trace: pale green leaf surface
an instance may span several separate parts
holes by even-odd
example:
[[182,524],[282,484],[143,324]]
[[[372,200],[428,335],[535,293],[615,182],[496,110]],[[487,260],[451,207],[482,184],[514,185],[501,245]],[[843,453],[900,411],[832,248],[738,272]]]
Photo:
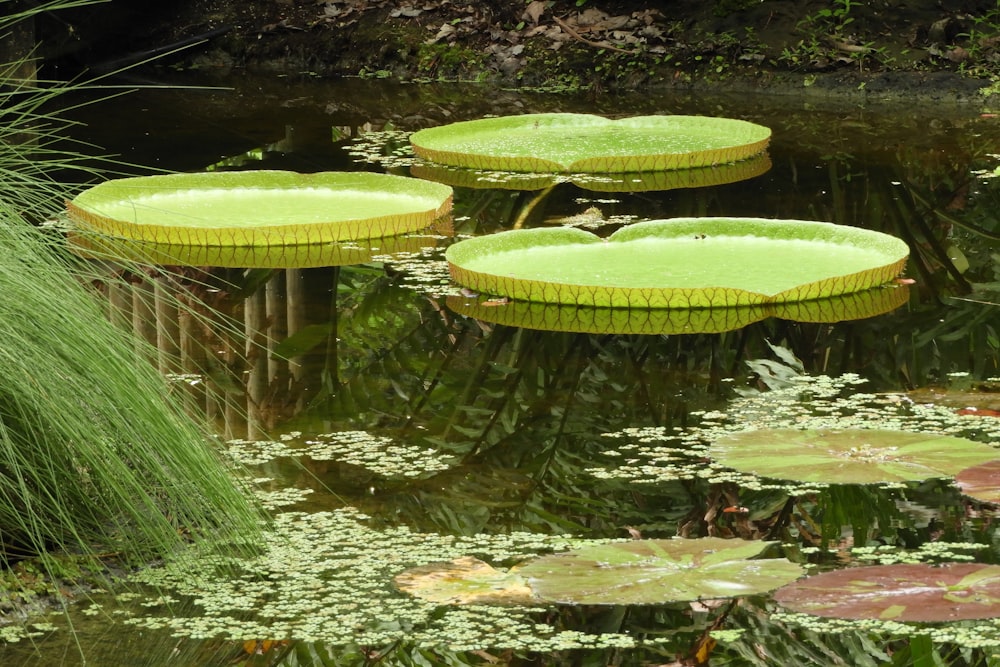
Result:
[[655,171],[701,167],[738,161],[763,152],[770,138],[771,129],[736,119],[673,115],[643,116],[614,120],[590,114],[548,113],[478,119],[417,131],[410,139],[415,153],[422,158],[452,166],[513,171],[602,173]]
[[740,471],[777,479],[810,482],[871,484],[950,477],[967,468],[1000,458],[1000,451],[989,445],[957,437],[933,434],[871,429],[761,429],[738,433],[720,438],[710,445],[709,455],[723,465]]
[[80,226],[124,238],[171,244],[223,246],[256,246],[313,243],[390,236],[425,228],[450,211],[452,192],[448,186],[405,177],[361,172],[351,173],[329,172],[310,174],[276,171],[247,171],[164,175],[116,179],[87,189],[68,204],[71,221]]
[[641,540],[593,546],[537,559],[521,567],[520,572],[538,597],[545,600],[568,604],[613,605],[661,604],[707,598],[722,598],[763,593],[788,583],[803,574],[801,567],[785,559],[748,560],[764,551],[772,542],[714,538],[695,539]]
[[480,292],[531,301],[596,306],[647,308],[692,308],[747,305],[813,299],[860,291],[888,282],[902,270],[909,250],[902,240],[870,230],[811,221],[723,218],[683,218],[644,222],[624,227],[605,240],[580,229],[534,229],[509,231],[462,241],[450,247],[446,255],[454,281]]

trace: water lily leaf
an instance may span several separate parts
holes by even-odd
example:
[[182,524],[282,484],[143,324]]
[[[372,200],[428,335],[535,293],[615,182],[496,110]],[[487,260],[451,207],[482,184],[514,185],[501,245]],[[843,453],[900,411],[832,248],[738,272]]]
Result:
[[216,246],[164,244],[103,236],[93,233],[72,232],[67,236],[70,249],[79,256],[95,258],[114,258],[162,266],[202,266],[237,268],[304,268],[351,265],[369,262],[374,255],[389,255],[395,253],[413,253],[437,245],[436,234],[404,235],[321,244],[262,246]]
[[453,186],[477,189],[538,190],[560,182],[569,182],[583,189],[599,192],[642,192],[714,186],[742,181],[764,174],[771,168],[771,161],[765,152],[735,163],[713,166],[661,171],[620,173],[576,174],[563,175],[461,168],[430,163],[418,164],[411,167],[410,172],[413,176]]
[[1000,504],[1000,458],[979,465],[975,465],[959,472],[956,476],[956,481],[963,494],[988,503]]
[[522,577],[514,571],[503,572],[474,557],[462,557],[446,563],[437,563],[409,569],[395,577],[396,586],[402,591],[419,598],[439,604],[485,604],[534,605],[538,603]]
[[310,174],[276,171],[247,171],[160,175],[110,180],[88,189],[67,203],[70,220],[79,226],[112,236],[168,244],[216,246],[265,246],[324,243],[391,236],[426,228],[451,210],[452,192],[449,186],[406,177],[363,172],[349,173],[329,172]]
[[420,157],[437,163],[461,167],[510,171],[606,173],[658,171],[699,167],[735,162],[763,152],[772,136],[769,128],[736,119],[673,115],[635,117],[613,120],[590,114],[552,113],[487,118],[420,130],[409,137],[414,151]]
[[777,479],[838,484],[871,484],[951,477],[966,468],[997,459],[1000,452],[992,446],[958,437],[888,430],[848,429],[761,429],[724,436],[710,444],[709,455],[723,465],[740,471]]
[[815,299],[865,290],[889,282],[902,271],[909,253],[905,242],[879,232],[821,222],[744,218],[680,218],[637,223],[620,229],[605,240],[582,229],[562,228],[515,230],[467,239],[451,246],[446,254],[453,280],[479,293],[499,295],[521,300],[603,307],[659,308],[727,307]]
[[943,622],[1000,617],[1000,566],[971,563],[948,563],[943,565],[917,564],[894,564],[841,569],[806,578],[779,589],[774,596],[776,601],[791,610],[826,617],[850,619],[874,619],[910,622]]
[[519,571],[536,595],[543,600],[567,604],[606,605],[643,605],[759,594],[772,590],[801,576],[803,568],[785,559],[752,559],[774,543],[709,537],[696,539],[638,540],[592,546],[540,558],[524,565]]
[[537,330],[608,334],[648,334],[653,335],[699,333],[718,333],[738,329],[769,317],[808,322],[836,322],[867,318],[888,312],[908,302],[908,290],[901,287],[879,288],[846,295],[802,302],[724,308],[666,309],[599,308],[583,306],[514,301],[498,306],[482,297],[448,296],[446,304],[455,312],[481,321]]

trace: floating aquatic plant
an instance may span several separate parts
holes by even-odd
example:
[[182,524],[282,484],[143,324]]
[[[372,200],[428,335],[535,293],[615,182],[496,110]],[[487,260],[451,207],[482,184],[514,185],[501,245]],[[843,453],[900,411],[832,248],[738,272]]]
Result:
[[69,247],[80,256],[137,262],[145,265],[174,266],[261,268],[305,268],[359,264],[371,261],[374,256],[393,256],[397,253],[414,253],[437,243],[438,236],[426,234],[407,234],[378,238],[366,238],[340,242],[287,245],[233,245],[223,246],[213,245],[165,244],[110,237],[91,233],[82,234],[77,231],[71,233],[68,239]]
[[748,489],[778,488],[792,495],[807,494],[825,486],[825,482],[764,481],[752,474],[727,469],[716,462],[705,463],[710,442],[752,429],[860,429],[873,428],[973,438],[979,441],[1000,441],[1000,421],[990,418],[957,415],[950,408],[929,404],[912,403],[905,394],[871,394],[858,389],[866,380],[849,373],[837,377],[800,375],[789,379],[787,386],[734,398],[724,411],[694,411],[688,416],[699,422],[685,428],[640,427],[604,434],[608,439],[622,443],[607,451],[609,465],[588,471],[601,479],[625,479],[633,482],[654,483],[678,479],[704,479],[714,482],[735,482]]
[[587,190],[612,193],[661,191],[683,188],[707,187],[743,181],[766,173],[771,167],[770,157],[763,153],[744,160],[729,164],[681,169],[627,173],[588,173],[560,174],[472,169],[429,163],[414,164],[409,170],[412,176],[452,186],[479,189],[483,188],[526,191],[542,189],[560,183],[570,183]]
[[1000,504],[1000,459],[971,466],[957,473],[955,480],[963,494],[979,500],[993,504]]
[[803,579],[775,591],[775,601],[792,611],[836,618],[892,620],[906,622],[947,622],[1000,617],[1000,566],[974,563],[948,563],[939,565],[921,564],[878,565],[836,570]]
[[630,540],[598,544],[538,558],[503,573],[476,559],[467,557],[409,570],[396,578],[397,585],[403,590],[420,598],[444,604],[537,604],[543,602],[584,605],[645,605],[750,595],[768,592],[803,575],[802,567],[782,558],[755,559],[774,542],[707,537],[698,539]]
[[182,637],[239,639],[282,638],[330,644],[378,646],[406,640],[421,648],[447,647],[451,650],[481,650],[491,648],[544,651],[603,646],[635,646],[635,637],[615,632],[596,634],[559,629],[536,619],[531,608],[474,605],[441,609],[440,604],[401,594],[390,585],[394,577],[408,568],[477,553],[494,561],[523,560],[544,552],[583,546],[592,542],[564,537],[521,533],[466,537],[414,532],[405,527],[375,528],[367,524],[367,517],[351,507],[328,512],[288,512],[276,515],[272,533],[264,537],[260,555],[242,558],[222,555],[207,545],[178,555],[160,567],[137,573],[136,579],[156,587],[156,598],[166,595],[191,599],[195,608],[172,608],[129,620],[139,627],[165,628]]
[[302,174],[278,171],[247,171],[161,175],[110,180],[88,189],[66,204],[73,224],[116,237],[166,244],[219,246],[255,246],[309,244],[384,237],[425,229],[451,210],[452,190],[444,185],[406,177],[363,172]]
[[876,484],[950,477],[969,467],[998,459],[1000,451],[990,445],[952,436],[878,429],[755,429],[720,437],[710,444],[708,454],[722,465],[758,476],[804,482]]
[[771,129],[749,122],[735,119],[675,115],[643,116],[614,120],[590,114],[548,113],[480,119],[420,130],[409,137],[416,156],[441,164],[479,169],[531,172],[572,172],[595,173],[657,171],[703,167],[739,161],[763,152],[770,139]]
[[811,301],[749,306],[688,309],[643,309],[605,308],[519,301],[501,302],[489,297],[449,296],[446,303],[452,311],[483,321],[538,330],[628,334],[658,334],[717,333],[738,329],[769,317],[798,321],[819,322],[835,322],[865,318],[888,312],[903,305],[909,299],[908,290],[903,287],[880,287],[860,292]]
[[543,557],[526,564],[517,571],[540,599],[567,604],[608,605],[651,604],[752,595],[767,592],[794,580],[804,573],[802,567],[783,558],[756,559],[774,542],[707,537],[698,539],[636,540],[596,545]]
[[605,239],[576,228],[514,230],[462,240],[445,251],[454,281],[480,293],[528,301],[601,307],[644,308],[696,308],[745,306],[816,299],[861,291],[888,283],[903,270],[909,250],[902,240],[870,230],[809,221],[726,218],[683,218],[637,223],[621,229]]

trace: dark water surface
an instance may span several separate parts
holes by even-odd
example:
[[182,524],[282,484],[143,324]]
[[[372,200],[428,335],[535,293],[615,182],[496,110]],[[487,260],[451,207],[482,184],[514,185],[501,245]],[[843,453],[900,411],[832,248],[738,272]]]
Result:
[[[955,413],[965,408],[998,409],[1000,367],[1000,187],[975,172],[1000,165],[1000,122],[974,110],[862,106],[817,99],[742,95],[562,95],[500,90],[471,85],[407,85],[375,80],[299,81],[239,78],[230,90],[146,90],[79,110],[79,136],[134,164],[165,170],[249,169],[409,171],[400,160],[359,162],[357,137],[389,128],[403,132],[491,114],[567,111],[619,115],[677,113],[737,117],[771,127],[770,170],[734,183],[633,193],[600,192],[564,182],[547,193],[456,187],[454,232],[472,234],[551,224],[597,207],[609,230],[633,220],[712,215],[820,220],[874,229],[900,237],[912,247],[907,274],[917,282],[896,303],[873,306],[879,315],[854,320],[860,306],[809,313],[690,315],[638,324],[576,315],[463,310],[468,300],[444,297],[439,260],[449,237],[416,240],[387,263],[379,256],[343,266],[325,266],[322,257],[270,257],[267,268],[184,269],[183,277],[207,284],[184,288],[233,318],[209,335],[210,355],[197,351],[204,332],[156,297],[177,288],[168,276],[109,290],[110,313],[161,348],[163,371],[187,374],[197,406],[225,438],[334,444],[335,453],[261,464],[269,490],[300,486],[314,492],[293,509],[313,511],[352,505],[370,516],[372,526],[458,536],[528,532],[604,538],[718,535],[784,541],[789,559],[830,567],[852,561],[851,547],[886,545],[914,551],[930,541],[980,542],[977,561],[998,561],[991,510],[964,498],[943,480],[888,489],[844,485],[799,496],[699,476],[651,482],[592,473],[621,463],[606,452],[621,444],[622,429],[696,427],[716,410],[724,415],[742,391],[765,389],[796,373],[772,346],[793,352],[808,375],[856,374],[868,382],[843,393],[915,392],[891,404],[930,403],[959,420],[939,428],[985,441],[998,438],[987,418]],[[93,665],[344,665],[379,664],[666,664],[707,655],[712,665],[833,664],[906,664],[906,640],[854,631],[835,636],[770,619],[775,603],[753,597],[737,605],[554,609],[538,617],[555,627],[662,639],[646,648],[489,652],[418,648],[407,643],[338,647],[297,643],[272,646],[215,640],[201,642],[121,625],[108,610],[95,616],[74,613],[77,640],[64,631],[0,648],[2,664],[79,664],[81,651]],[[989,664],[991,649],[974,650],[939,641],[935,648],[944,664]],[[365,434],[377,454],[352,456],[346,433]],[[746,630],[710,649],[709,629]],[[242,359],[249,338],[277,352]],[[375,149],[385,154],[406,144],[394,134]],[[800,418],[829,409],[803,398]],[[403,454],[377,448],[389,440],[409,448]],[[845,410],[866,413],[861,401]]]

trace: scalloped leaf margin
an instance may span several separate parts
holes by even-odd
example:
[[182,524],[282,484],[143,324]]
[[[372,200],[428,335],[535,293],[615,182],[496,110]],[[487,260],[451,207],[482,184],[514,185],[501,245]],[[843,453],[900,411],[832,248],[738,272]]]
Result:
[[448,248],[446,255],[453,281],[477,292],[536,302],[601,307],[636,308],[700,308],[748,306],[810,300],[858,292],[889,283],[903,271],[910,251],[902,240],[871,230],[811,221],[744,218],[681,218],[643,222],[624,227],[605,239],[576,228],[514,230],[463,240]]
[[324,172],[312,174],[258,169],[254,171],[159,175],[109,180],[86,190],[67,203],[70,220],[82,228],[115,237],[163,244],[213,246],[265,246],[310,244],[387,237],[425,229],[451,212],[453,191],[449,186],[402,176],[362,172]]
[[467,168],[525,172],[617,173],[686,169],[732,163],[763,153],[770,141],[771,129],[739,119],[676,115],[640,116],[615,120],[591,114],[548,113],[498,117],[458,122],[417,131],[409,138],[414,151],[421,158],[441,164]]

